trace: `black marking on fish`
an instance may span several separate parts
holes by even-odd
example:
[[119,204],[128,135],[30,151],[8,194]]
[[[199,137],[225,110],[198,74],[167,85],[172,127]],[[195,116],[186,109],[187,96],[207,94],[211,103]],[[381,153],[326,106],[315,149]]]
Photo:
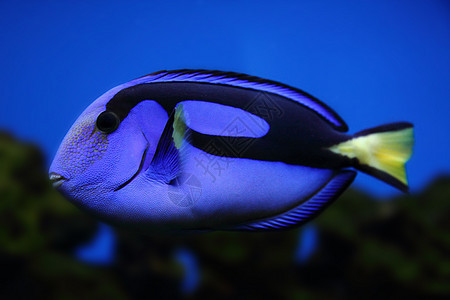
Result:
[[[177,81],[204,82],[213,81],[209,84],[218,84],[220,82],[227,82],[221,84],[238,87],[270,92],[282,96],[285,94],[281,90],[304,97],[308,100],[303,102],[299,100],[290,99],[289,95],[285,98],[303,105],[326,120],[332,126],[337,130],[343,132],[348,131],[348,126],[336,112],[327,105],[315,97],[302,90],[287,85],[279,82],[245,74],[226,71],[228,72],[214,70],[192,69],[182,69],[169,71],[164,70],[156,72],[141,77],[149,80],[147,83],[161,81]],[[248,87],[248,83],[259,84],[259,86]],[[266,91],[263,86],[267,87]],[[311,107],[308,103],[312,104]]]
[[[157,82],[140,84],[119,91],[106,105],[106,109],[115,112],[122,121],[134,106],[145,100],[156,100],[169,114],[179,102],[190,100],[206,101],[230,106],[242,109],[256,115],[269,123],[271,129],[265,136],[258,139],[215,136],[207,135],[192,131],[192,145],[208,153],[219,156],[255,159],[266,161],[279,161],[291,164],[327,168],[338,168],[348,165],[349,159],[333,153],[326,148],[347,140],[349,136],[333,129],[324,119],[301,104],[276,94],[249,89],[226,85],[194,82]],[[267,97],[267,101],[278,105],[282,116],[274,116],[258,109],[252,110],[252,103],[259,97]],[[247,145],[243,152],[236,145],[243,144]]]

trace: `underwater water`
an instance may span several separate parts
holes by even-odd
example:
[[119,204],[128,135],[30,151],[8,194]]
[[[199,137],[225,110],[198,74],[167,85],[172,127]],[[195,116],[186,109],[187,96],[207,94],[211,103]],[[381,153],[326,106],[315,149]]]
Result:
[[[450,178],[449,134],[450,88],[450,4],[446,1],[403,1],[288,1],[277,3],[266,1],[245,1],[225,4],[213,1],[160,2],[99,1],[95,3],[12,1],[0,1],[0,104],[0,188],[0,260],[2,264],[0,298],[26,297],[55,298],[84,296],[128,299],[151,295],[156,298],[191,297],[219,298],[242,297],[324,298],[399,297],[442,297],[450,294],[449,220]],[[84,108],[109,88],[160,69],[199,68],[241,72],[279,81],[307,91],[333,108],[348,124],[352,133],[389,122],[408,121],[415,124],[416,145],[407,171],[412,194],[404,195],[375,179],[360,173],[351,188],[315,221],[300,229],[281,233],[217,233],[195,236],[167,238],[146,237],[105,226],[79,211],[49,187],[46,175],[47,168],[62,138]]]

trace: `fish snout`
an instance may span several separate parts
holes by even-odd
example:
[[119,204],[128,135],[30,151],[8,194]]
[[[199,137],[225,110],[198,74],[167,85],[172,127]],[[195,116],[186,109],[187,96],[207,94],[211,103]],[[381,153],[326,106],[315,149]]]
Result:
[[49,175],[50,182],[52,183],[53,188],[55,188],[55,189],[61,186],[64,182],[68,180],[69,179],[67,179],[61,175],[54,172],[51,172]]

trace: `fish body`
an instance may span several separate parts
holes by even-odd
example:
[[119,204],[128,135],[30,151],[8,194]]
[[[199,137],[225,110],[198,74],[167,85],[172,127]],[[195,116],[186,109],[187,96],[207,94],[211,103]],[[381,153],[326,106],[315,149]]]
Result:
[[59,190],[75,204],[104,221],[150,232],[221,230],[276,230],[296,227],[315,217],[339,196],[352,182],[356,174],[355,169],[368,173],[404,191],[408,188],[403,164],[410,158],[413,140],[411,124],[404,122],[385,125],[351,135],[347,134],[347,125],[334,111],[314,97],[298,89],[276,82],[237,73],[199,70],[159,71],[111,89],[95,101],[84,111],[66,135],[50,168],[50,177]]

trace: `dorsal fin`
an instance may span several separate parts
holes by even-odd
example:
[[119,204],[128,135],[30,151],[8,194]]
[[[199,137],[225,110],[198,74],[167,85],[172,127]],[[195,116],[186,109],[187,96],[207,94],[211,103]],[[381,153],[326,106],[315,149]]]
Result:
[[129,82],[129,83],[122,85],[122,88],[133,86],[139,84],[157,82],[167,82],[186,81],[208,83],[228,85],[232,86],[263,91],[279,95],[292,100],[310,109],[328,122],[334,128],[339,131],[344,132],[348,130],[348,127],[338,114],[325,104],[316,98],[301,90],[278,82],[244,74],[232,72],[228,72],[209,70],[198,70],[182,69],[169,71],[164,70],[149,74]]

